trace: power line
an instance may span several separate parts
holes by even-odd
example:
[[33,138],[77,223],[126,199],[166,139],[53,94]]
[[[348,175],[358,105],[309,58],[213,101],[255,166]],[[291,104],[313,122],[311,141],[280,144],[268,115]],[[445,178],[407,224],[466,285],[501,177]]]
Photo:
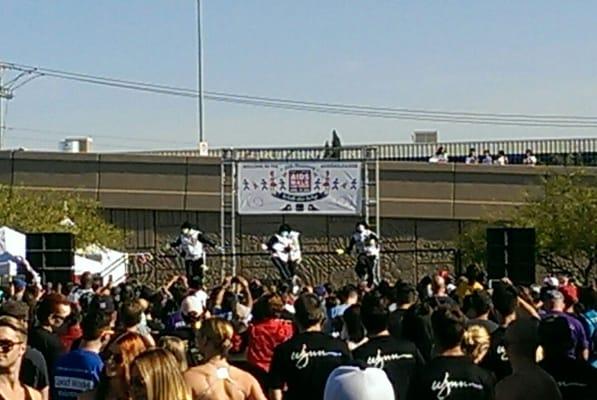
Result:
[[[597,116],[559,115],[508,114],[502,113],[481,113],[382,107],[315,102],[217,92],[205,91],[205,98],[209,100],[237,104],[289,110],[378,118],[471,124],[566,128],[597,128]],[[185,97],[195,98],[199,95],[196,90],[165,85],[111,78],[107,77],[11,63],[0,63],[4,68],[50,77],[118,88]]]

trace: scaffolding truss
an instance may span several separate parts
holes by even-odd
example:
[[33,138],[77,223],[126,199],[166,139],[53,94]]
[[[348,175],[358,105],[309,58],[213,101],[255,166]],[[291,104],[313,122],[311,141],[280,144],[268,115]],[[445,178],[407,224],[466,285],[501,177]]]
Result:
[[[238,163],[245,161],[262,161],[258,158],[252,157],[246,157],[242,150],[226,149],[221,152],[221,205],[220,210],[221,272],[222,278],[228,273],[236,275],[239,263],[240,241],[237,237],[238,228],[237,221],[238,208],[237,185],[237,179]],[[269,157],[263,160],[270,162],[304,161],[309,162],[334,161],[360,161],[362,170],[362,198],[361,215],[377,236],[381,238],[380,213],[380,161],[378,147],[368,146],[359,148],[360,157],[355,159],[353,155],[355,148],[350,149],[351,155],[345,158],[339,152],[339,157],[325,159],[313,157],[309,152],[301,153],[292,152],[273,159]]]

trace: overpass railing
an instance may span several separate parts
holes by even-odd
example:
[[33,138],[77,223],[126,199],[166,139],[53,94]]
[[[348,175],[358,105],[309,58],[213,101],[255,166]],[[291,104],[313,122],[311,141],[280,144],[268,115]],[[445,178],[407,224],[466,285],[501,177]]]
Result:
[[[531,149],[541,163],[551,165],[586,165],[597,166],[597,137],[591,138],[508,140],[490,141],[474,141],[431,143],[376,144],[357,146],[343,146],[338,148],[328,147],[285,147],[223,148],[209,149],[208,156],[213,157],[241,160],[296,160],[339,159],[346,160],[363,158],[363,148],[376,148],[379,160],[398,161],[427,161],[435,152],[438,147],[443,146],[446,150],[452,162],[463,162],[472,147],[476,150],[478,154],[482,154],[484,150],[489,150],[493,156],[502,150],[509,156],[511,164],[521,163],[527,149]],[[199,150],[172,150],[170,151],[161,151],[143,152],[147,154],[194,157],[199,155]]]

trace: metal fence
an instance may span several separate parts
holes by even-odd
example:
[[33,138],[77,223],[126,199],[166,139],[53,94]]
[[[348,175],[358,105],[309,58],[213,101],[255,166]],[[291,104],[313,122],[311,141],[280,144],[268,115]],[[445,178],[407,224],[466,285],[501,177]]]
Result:
[[[527,149],[531,149],[537,157],[540,163],[550,165],[597,165],[597,137],[592,138],[548,139],[516,140],[452,142],[420,144],[416,143],[394,144],[377,144],[358,146],[343,146],[339,148],[313,147],[267,148],[231,148],[209,149],[208,156],[213,157],[240,160],[297,160],[340,159],[344,160],[363,159],[363,149],[375,149],[380,160],[397,161],[427,161],[435,152],[439,146],[444,146],[452,162],[463,162],[470,149],[475,148],[478,154],[488,149],[494,156],[502,149],[509,157],[511,164],[521,164]],[[198,150],[147,151],[144,154],[196,157],[200,155]]]
[[[392,280],[401,279],[411,282],[417,282],[424,276],[432,273],[439,268],[446,269],[458,274],[462,271],[460,257],[458,250],[453,248],[416,248],[412,249],[397,249],[385,250],[381,252],[382,277]],[[313,285],[331,282],[336,286],[348,283],[355,283],[356,277],[354,270],[354,257],[341,256],[334,252],[303,252],[303,260],[296,273],[307,283]],[[129,259],[127,276],[154,287],[161,286],[174,276],[184,274],[184,261],[178,256],[171,254],[156,254],[146,253],[146,256],[135,255]],[[261,252],[246,252],[237,254],[240,266],[239,274],[249,278],[270,279],[278,280],[278,273],[271,263],[269,254]],[[209,288],[219,284],[222,275],[221,264],[217,254],[208,257],[210,269],[206,275],[206,283]],[[225,273],[231,272],[226,269]]]

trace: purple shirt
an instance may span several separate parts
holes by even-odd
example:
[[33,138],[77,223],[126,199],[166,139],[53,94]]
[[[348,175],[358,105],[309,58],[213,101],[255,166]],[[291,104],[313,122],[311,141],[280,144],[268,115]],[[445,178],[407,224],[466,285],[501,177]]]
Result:
[[589,342],[584,328],[581,322],[576,318],[572,315],[568,313],[555,311],[549,311],[542,317],[545,318],[551,316],[563,317],[567,321],[572,334],[574,346],[569,352],[570,356],[576,359],[582,359],[582,352],[589,348]]

